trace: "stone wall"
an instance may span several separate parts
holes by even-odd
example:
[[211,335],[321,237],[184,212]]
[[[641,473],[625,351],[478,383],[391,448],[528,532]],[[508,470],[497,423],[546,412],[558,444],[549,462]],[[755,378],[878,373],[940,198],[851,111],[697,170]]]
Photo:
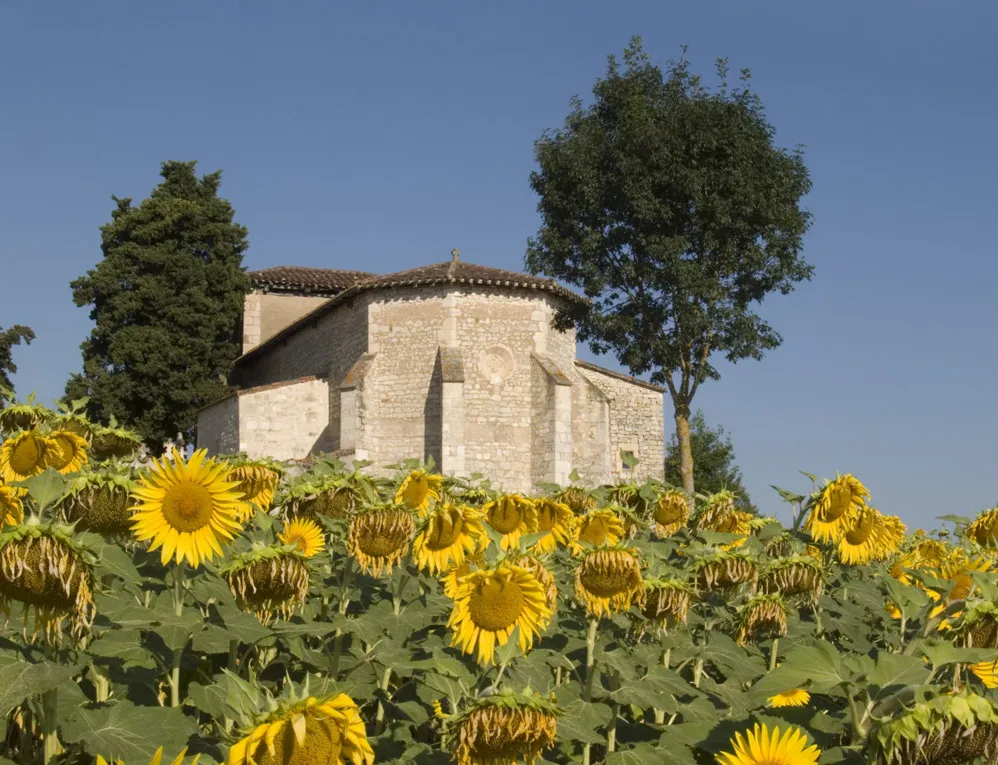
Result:
[[[664,406],[663,391],[656,387],[577,360],[575,367],[576,373],[597,387],[607,398],[609,405],[609,442],[610,476],[613,481],[624,479],[642,481],[648,478],[663,479],[665,450],[664,427]],[[633,452],[640,462],[634,471],[626,471],[621,463],[620,454],[621,449]]]
[[254,291],[246,296],[244,304],[243,333],[243,354],[272,337],[279,331],[327,301],[329,297],[303,296],[280,293],[267,293]]
[[586,485],[600,485],[611,481],[612,465],[609,442],[610,414],[609,399],[602,389],[583,375],[575,372],[572,399],[573,464],[579,475],[580,482]]
[[331,447],[338,450],[340,425],[338,386],[359,358],[366,352],[370,295],[359,295],[317,319],[314,323],[301,328],[288,338],[279,340],[259,356],[246,361],[238,370],[238,381],[242,387],[257,387],[309,376],[328,377],[330,398],[328,402]]
[[206,448],[210,456],[235,453],[239,450],[239,400],[237,395],[233,394],[216,402],[201,410],[198,415],[196,435],[197,448]]

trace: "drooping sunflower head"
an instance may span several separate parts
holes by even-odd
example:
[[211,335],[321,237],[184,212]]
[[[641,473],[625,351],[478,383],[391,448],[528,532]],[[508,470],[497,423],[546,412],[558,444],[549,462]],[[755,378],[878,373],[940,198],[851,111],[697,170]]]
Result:
[[975,648],[998,649],[998,605],[990,600],[975,599],[967,601],[967,606],[952,628],[954,640],[957,640],[966,647]]
[[576,517],[567,505],[548,498],[541,498],[534,501],[536,512],[536,532],[548,532],[532,547],[532,552],[539,554],[552,552],[559,546],[568,545],[572,539],[576,524]]
[[309,569],[305,562],[305,556],[296,551],[290,551],[282,547],[262,547],[234,556],[219,572],[227,582],[239,608],[244,611],[254,613],[263,624],[269,624],[277,614],[287,621],[306,599],[309,586]]
[[132,495],[136,503],[132,521],[133,534],[138,541],[151,541],[150,550],[160,549],[163,565],[172,558],[179,564],[188,561],[195,569],[203,562],[222,555],[222,545],[231,541],[241,528],[240,518],[245,516],[245,508],[235,484],[227,480],[227,466],[206,458],[206,450],[196,450],[186,462],[178,450],[173,449],[172,459],[153,460],[152,466],[142,473]]
[[747,552],[717,550],[698,559],[694,565],[699,590],[707,592],[723,591],[744,585],[753,591],[757,584],[760,572],[760,563],[755,556]]
[[575,529],[575,534],[568,547],[575,556],[583,555],[587,550],[604,546],[614,546],[620,542],[625,533],[623,521],[619,515],[611,509],[605,508],[591,511],[579,517]]
[[359,503],[358,492],[350,480],[342,476],[327,474],[304,474],[289,481],[274,498],[273,502],[282,508],[286,516],[290,518],[303,517],[315,519],[324,517],[334,520],[344,520],[351,516]]
[[718,765],[816,765],[822,751],[815,745],[808,746],[808,738],[803,729],[792,726],[788,727],[782,734],[778,725],[771,730],[766,724],[756,724],[751,731],[736,734],[729,744],[731,750],[718,754],[716,758]]
[[54,469],[61,474],[76,473],[88,460],[88,452],[89,444],[83,437],[70,431],[62,430],[57,430],[46,435],[45,465]]
[[772,558],[784,558],[790,555],[793,548],[793,537],[787,532],[782,532],[766,539],[763,543],[763,549],[766,555]]
[[9,433],[22,430],[30,430],[36,428],[49,420],[53,413],[45,406],[35,403],[35,394],[31,394],[23,402],[11,401],[0,409],[0,431],[5,431]]
[[966,687],[959,692],[935,697],[927,701],[918,703],[898,716],[880,723],[869,736],[868,741],[872,762],[878,765],[944,765],[949,763],[994,762],[998,759],[998,707],[991,701],[970,691]]
[[696,531],[723,531],[722,526],[730,525],[730,521],[726,520],[729,515],[736,511],[737,494],[728,490],[722,490],[706,497],[703,505],[698,511],[693,521],[693,526]]
[[809,508],[805,527],[815,541],[836,543],[854,523],[870,495],[867,489],[852,474],[839,475],[835,480],[826,482],[824,486],[810,498]]
[[[163,748],[159,747],[148,765],[163,765]],[[97,755],[96,760],[96,765],[125,765],[127,764],[120,760],[107,761],[101,755]],[[173,761],[169,765],[183,765],[187,750],[185,747]],[[197,765],[200,758],[200,754],[194,756],[188,765]],[[127,765],[135,765],[131,763]]]
[[651,508],[652,512],[651,516],[654,534],[661,538],[672,536],[685,526],[690,516],[690,509],[687,496],[682,491],[674,490],[666,490],[657,497]]
[[641,572],[641,563],[636,550],[623,547],[608,547],[593,550],[585,553],[575,572],[575,595],[591,615],[597,618],[610,613],[629,609],[634,599],[641,591],[643,580]]
[[279,541],[285,545],[294,545],[299,553],[305,558],[313,557],[322,551],[325,547],[325,539],[323,531],[315,521],[305,518],[296,518],[287,522],[278,536]]
[[538,513],[534,500],[519,494],[504,494],[489,502],[482,509],[488,525],[501,535],[500,548],[505,551],[517,549],[522,536],[534,533],[538,527]]
[[25,523],[0,533],[0,610],[9,616],[12,602],[21,602],[26,611],[33,610],[35,618],[35,633],[42,631],[51,643],[57,640],[64,622],[68,620],[73,634],[79,638],[92,624],[95,613],[93,597],[95,556],[74,541],[71,527],[54,524],[44,524],[33,517]]
[[265,513],[270,509],[274,499],[277,485],[281,477],[280,471],[268,463],[247,461],[232,465],[228,475],[228,480],[236,484],[236,492],[240,494],[240,499],[245,505],[247,512],[247,517],[240,520],[248,520],[252,511],[251,505],[254,505]]
[[116,423],[112,422],[110,426],[95,425],[91,445],[91,453],[98,459],[123,458],[129,457],[137,451],[142,443],[141,437],[136,433],[124,428],[117,427]]
[[453,757],[457,765],[514,765],[521,762],[530,765],[547,750],[556,744],[558,709],[554,702],[535,694],[525,695],[505,691],[488,697],[476,699],[463,711],[447,719],[448,729],[457,732],[451,736]]
[[490,567],[472,571],[458,580],[453,609],[447,626],[453,631],[452,645],[457,646],[466,654],[476,653],[478,662],[485,665],[494,663],[494,649],[508,643],[514,631],[518,631],[518,644],[521,651],[526,653],[549,622],[552,612],[548,605],[545,586],[531,569],[515,565],[507,560]]
[[981,547],[990,548],[998,548],[998,507],[994,507],[981,513],[967,528],[965,533],[966,537]]
[[782,692],[768,699],[768,705],[773,708],[800,707],[805,706],[810,702],[811,694],[803,689],[797,688]]
[[309,697],[303,700],[281,706],[266,716],[229,750],[226,765],[341,765],[374,765],[374,753],[368,741],[364,722],[360,715],[358,707],[350,697],[343,693],[323,699]]
[[14,526],[18,525],[24,521],[24,513],[23,504],[18,490],[12,487],[0,484],[0,529],[7,525]]
[[78,530],[89,531],[113,537],[127,535],[131,529],[131,521],[134,502],[130,493],[137,487],[130,468],[109,463],[103,463],[96,467],[89,465],[71,481],[68,494],[59,507],[66,521],[75,525]]
[[439,500],[444,476],[429,473],[422,469],[412,470],[401,482],[395,494],[395,502],[419,513],[426,512],[432,500]]
[[46,466],[46,451],[49,444],[36,428],[29,431],[23,431],[15,434],[6,439],[0,446],[0,477],[4,482],[11,483],[28,479],[43,472]]
[[350,554],[358,563],[362,571],[375,577],[379,577],[384,573],[390,573],[393,567],[400,562],[404,554],[408,551],[415,527],[411,511],[405,506],[380,505],[357,513],[351,521],[347,537],[347,547]]
[[557,609],[558,591],[554,575],[541,560],[531,554],[523,554],[510,558],[511,565],[523,567],[533,573],[544,588],[547,607],[553,612]]
[[644,617],[657,627],[667,629],[677,624],[685,624],[688,610],[693,594],[693,588],[684,580],[676,578],[646,580],[638,597],[639,605]]
[[442,503],[428,513],[413,543],[413,552],[416,565],[434,575],[444,572],[452,566],[460,566],[469,556],[473,557],[486,549],[489,543],[489,537],[484,524],[482,512],[471,507]]
[[808,555],[796,555],[774,561],[766,568],[759,580],[760,589],[765,594],[780,594],[791,600],[799,600],[806,603],[815,604],[819,601],[824,588],[824,568],[820,562]]
[[739,611],[739,625],[736,637],[738,644],[744,646],[750,640],[757,639],[766,635],[781,637],[787,634],[787,619],[789,612],[789,608],[783,598],[779,595],[770,595],[760,594],[752,597]]
[[575,515],[582,515],[596,508],[598,503],[596,498],[589,492],[582,488],[577,486],[569,486],[556,493],[553,498],[558,502],[567,505]]

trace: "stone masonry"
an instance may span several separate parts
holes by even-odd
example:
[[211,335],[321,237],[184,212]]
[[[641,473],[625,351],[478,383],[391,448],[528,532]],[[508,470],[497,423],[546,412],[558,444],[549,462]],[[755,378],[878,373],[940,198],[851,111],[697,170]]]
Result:
[[[448,475],[484,474],[504,490],[530,492],[541,482],[567,483],[574,469],[585,484],[662,476],[664,456],[663,389],[576,359],[574,330],[559,332],[551,326],[556,310],[580,298],[547,280],[460,262],[454,261],[382,277],[363,276],[329,297],[293,295],[293,285],[282,283],[283,293],[247,296],[243,354],[232,373],[238,392],[202,410],[198,420],[198,444],[213,453],[244,452],[284,459],[331,451],[345,458],[369,460],[377,473],[406,458],[430,458]],[[622,449],[639,459],[636,469],[629,472],[620,459]],[[330,271],[329,283],[345,272]]]

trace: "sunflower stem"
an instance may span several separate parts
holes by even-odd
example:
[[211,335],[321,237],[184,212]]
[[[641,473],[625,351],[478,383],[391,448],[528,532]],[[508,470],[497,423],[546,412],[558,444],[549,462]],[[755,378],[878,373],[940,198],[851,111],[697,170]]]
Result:
[[238,654],[239,640],[229,640],[229,652],[227,668],[231,671],[237,671]]
[[[383,702],[379,699],[377,707],[376,718],[376,735],[380,735],[384,729],[384,724],[385,708]],[[392,671],[390,667],[386,667],[382,679],[381,686],[381,690],[387,694],[389,688]]]
[[698,689],[700,684],[703,672],[704,664],[703,658],[697,658],[694,665],[694,687]]
[[[170,679],[171,707],[180,707],[180,668],[184,645],[181,646],[173,651],[171,674]],[[185,564],[181,563],[174,568],[174,611],[176,617],[182,617],[184,602]]]
[[[595,652],[599,623],[599,619],[595,618],[590,621],[587,637],[586,672],[585,677],[584,695],[583,698],[586,703],[590,703],[592,698],[593,679],[595,674]],[[591,751],[591,743],[585,743],[583,753],[583,765],[590,765]]]
[[56,688],[45,692],[42,697],[43,716],[42,729],[44,752],[44,765],[50,765],[54,762],[61,749],[58,738],[58,689]]
[[[353,559],[347,555],[344,560],[344,566],[341,581],[341,589],[339,607],[339,614],[344,617],[349,607],[349,598],[348,593],[352,578],[353,569],[352,568]],[[337,628],[335,632],[334,639],[333,655],[331,661],[331,675],[334,679],[338,679],[340,660],[342,650],[343,634],[341,629]]]
[[[664,650],[662,658],[662,664],[666,669],[670,669],[671,655],[671,648],[669,648]],[[654,711],[655,724],[663,724],[665,721],[665,710],[655,708]]]
[[33,728],[32,713],[26,704],[21,709],[20,724],[18,732],[19,743],[20,761],[21,765],[31,765],[34,761],[34,743],[32,734]]
[[778,658],[779,644],[779,638],[774,638],[772,642],[769,663],[769,672],[772,672],[776,667]]
[[611,753],[615,751],[617,726],[618,708],[617,703],[610,704],[610,718],[607,733],[607,753]]

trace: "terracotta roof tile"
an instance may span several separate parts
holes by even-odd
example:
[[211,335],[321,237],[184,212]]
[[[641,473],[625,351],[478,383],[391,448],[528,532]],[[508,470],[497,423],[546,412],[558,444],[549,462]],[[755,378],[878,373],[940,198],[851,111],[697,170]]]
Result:
[[325,292],[331,294],[337,294],[359,282],[374,277],[371,273],[358,271],[290,266],[278,266],[260,270],[248,272],[253,287],[285,291],[294,291]]

